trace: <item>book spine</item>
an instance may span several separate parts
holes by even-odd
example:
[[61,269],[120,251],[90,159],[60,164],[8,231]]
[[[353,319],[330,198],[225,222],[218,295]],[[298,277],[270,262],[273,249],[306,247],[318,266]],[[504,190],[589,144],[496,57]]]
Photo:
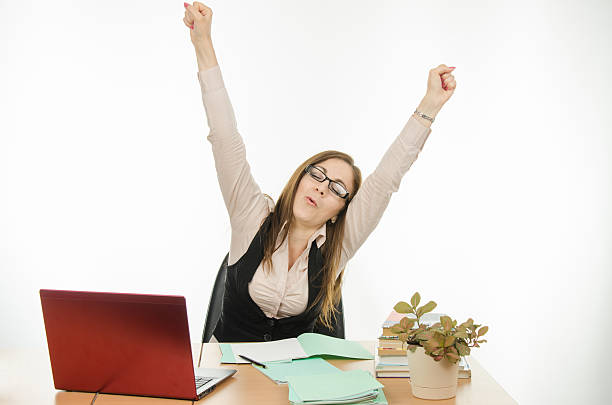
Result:
[[384,348],[378,347],[378,355],[381,356],[403,356],[407,355],[407,349],[403,349],[395,348],[397,349],[388,348]]
[[[376,376],[377,378],[381,377],[404,378],[410,378],[410,373],[407,371],[396,372],[390,371],[376,371]],[[471,379],[471,373],[465,373],[459,372],[458,377],[458,379]]]

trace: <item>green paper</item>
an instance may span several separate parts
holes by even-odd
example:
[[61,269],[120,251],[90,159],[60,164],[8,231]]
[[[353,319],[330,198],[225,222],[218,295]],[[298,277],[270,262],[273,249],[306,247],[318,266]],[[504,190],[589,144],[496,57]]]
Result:
[[[336,404],[340,401],[317,401],[303,402],[295,393],[289,385],[289,400],[292,404],[307,405],[315,405],[329,404],[331,403]],[[372,400],[368,400],[357,402],[351,402],[360,405],[372,404],[373,405],[388,405],[386,398],[382,389],[377,389],[378,394],[376,398]]]
[[379,394],[372,404],[381,404],[388,405],[388,401],[387,401],[383,391],[383,389],[378,389]]
[[345,399],[371,391],[383,387],[370,373],[364,370],[351,370],[346,372],[313,375],[293,376],[288,376],[287,379],[290,386],[301,402],[310,401],[318,401],[340,399]]
[[236,363],[236,360],[231,347],[231,344],[223,343],[219,343],[219,346],[222,352],[222,356],[220,362],[223,363]]
[[277,383],[287,383],[287,376],[325,374],[342,372],[341,371],[326,361],[318,357],[312,357],[314,358],[298,359],[287,362],[265,362],[266,368],[264,368],[254,365],[255,368]]
[[336,338],[320,334],[312,333],[303,333],[297,338],[305,352],[310,356],[319,355],[332,355],[346,358],[361,359],[372,359],[375,357],[358,342],[348,341],[344,339]]

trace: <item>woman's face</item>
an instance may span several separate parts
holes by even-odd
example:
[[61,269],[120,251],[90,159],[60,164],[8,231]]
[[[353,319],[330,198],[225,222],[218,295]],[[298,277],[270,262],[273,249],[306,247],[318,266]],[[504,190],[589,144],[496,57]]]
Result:
[[[329,180],[319,182],[306,172],[298,185],[293,206],[293,213],[296,220],[306,226],[316,228],[322,226],[325,222],[334,217],[344,208],[347,200],[341,198],[332,192],[329,188]],[[335,158],[331,158],[315,165],[314,166],[322,170],[331,179],[341,183],[352,197],[354,177],[352,167],[342,159]]]

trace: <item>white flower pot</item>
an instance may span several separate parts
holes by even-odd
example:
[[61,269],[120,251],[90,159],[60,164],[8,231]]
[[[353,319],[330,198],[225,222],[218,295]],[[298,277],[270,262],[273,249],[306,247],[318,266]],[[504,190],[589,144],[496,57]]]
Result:
[[458,364],[453,364],[444,358],[437,362],[430,356],[426,355],[423,347],[418,346],[414,354],[408,349],[408,362],[410,370],[410,380],[413,394],[416,398],[437,400],[453,398],[456,394],[458,371]]

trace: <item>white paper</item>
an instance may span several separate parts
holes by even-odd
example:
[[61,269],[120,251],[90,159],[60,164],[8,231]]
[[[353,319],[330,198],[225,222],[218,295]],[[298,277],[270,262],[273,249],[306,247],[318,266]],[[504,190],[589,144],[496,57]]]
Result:
[[238,355],[243,355],[259,362],[287,360],[310,357],[305,353],[299,341],[295,338],[266,342],[230,344],[236,360],[242,360]]

